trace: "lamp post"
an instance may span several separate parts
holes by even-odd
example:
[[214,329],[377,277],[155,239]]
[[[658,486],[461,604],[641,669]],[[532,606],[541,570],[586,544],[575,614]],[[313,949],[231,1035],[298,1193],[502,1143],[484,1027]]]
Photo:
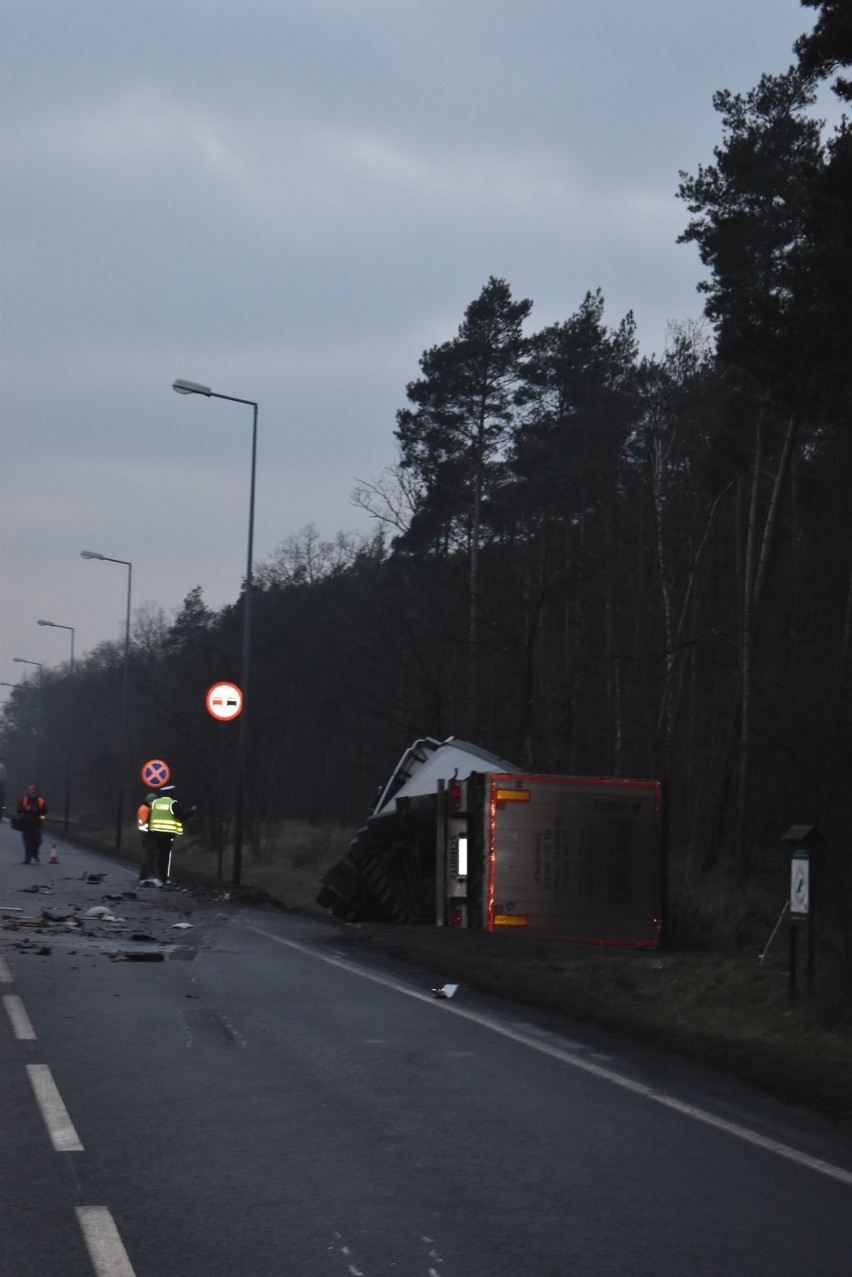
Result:
[[14,662],[29,664],[38,667],[39,671],[38,712],[37,743],[36,764],[36,783],[40,789],[41,775],[41,766],[43,723],[43,668],[42,663],[18,657],[13,657]]
[[[1,819],[6,809],[8,797],[8,788],[6,782],[7,778],[2,775],[2,765],[4,760],[0,758],[0,817]],[[14,688],[17,685],[4,681],[0,681],[0,687]]]
[[71,760],[72,752],[73,718],[73,696],[75,665],[74,659],[75,645],[75,627],[63,625],[46,620],[38,620],[37,625],[63,629],[70,632],[70,667],[67,703],[66,754],[65,781],[64,832],[68,834],[70,819]]
[[80,552],[84,559],[104,561],[121,564],[128,567],[124,654],[121,708],[116,824],[116,849],[120,851],[122,839],[123,797],[124,775],[126,764],[127,714],[130,630],[132,575],[132,563],[95,552],[85,550]]
[[252,596],[253,592],[253,549],[258,408],[258,402],[214,392],[208,387],[194,382],[178,379],[173,382],[173,389],[180,394],[194,394],[222,399],[247,405],[253,409],[248,532],[241,670],[242,711],[239,718],[238,733],[237,789],[232,880],[234,885],[240,885],[244,819],[247,783],[248,692],[249,688]]

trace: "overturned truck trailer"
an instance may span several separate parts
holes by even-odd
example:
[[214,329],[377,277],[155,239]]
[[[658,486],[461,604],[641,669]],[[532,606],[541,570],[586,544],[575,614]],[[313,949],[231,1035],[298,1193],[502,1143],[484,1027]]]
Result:
[[665,883],[662,789],[659,781],[530,774],[465,741],[424,738],[407,749],[344,858],[324,876],[317,902],[343,919],[422,923],[482,930],[547,935],[578,942],[655,947],[660,941]]

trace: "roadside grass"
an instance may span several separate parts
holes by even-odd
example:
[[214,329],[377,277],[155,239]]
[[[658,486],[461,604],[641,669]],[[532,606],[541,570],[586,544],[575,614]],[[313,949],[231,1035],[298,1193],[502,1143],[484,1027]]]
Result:
[[[789,996],[785,929],[779,935],[764,962],[759,961],[758,947],[645,951],[576,946],[520,935],[499,935],[431,927],[364,923],[334,926],[329,940],[357,947],[377,948],[440,977],[513,1001],[587,1020],[681,1054],[750,1082],[785,1101],[831,1117],[852,1121],[852,1013],[847,1005],[829,1028],[809,1007],[804,987],[795,1002]],[[181,843],[176,864],[177,877],[228,889],[245,901],[259,901],[331,921],[331,915],[315,903],[322,875],[343,856],[353,833],[348,827],[289,822],[263,832],[258,848],[245,848],[239,889],[230,888],[232,865],[230,848],[224,853],[220,885],[217,855],[190,836]]]
[[[258,847],[244,847],[241,870],[239,894],[243,899],[266,898],[286,908],[328,919],[330,915],[315,903],[322,875],[344,855],[352,836],[350,827],[334,825],[313,825],[307,822],[289,821],[262,831]],[[218,854],[207,849],[189,836],[184,847],[180,847],[178,872],[183,871],[204,882],[218,882]],[[232,854],[228,848],[222,859],[222,883],[227,886],[232,880]]]

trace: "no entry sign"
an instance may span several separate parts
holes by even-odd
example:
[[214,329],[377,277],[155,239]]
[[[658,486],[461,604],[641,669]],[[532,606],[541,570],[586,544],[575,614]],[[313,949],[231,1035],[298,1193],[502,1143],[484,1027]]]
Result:
[[209,713],[215,718],[221,721],[228,721],[235,718],[240,714],[242,707],[242,692],[236,685],[226,682],[214,684],[208,691],[206,698],[206,706]]
[[153,789],[160,788],[168,783],[170,776],[170,769],[165,761],[158,759],[153,759],[146,762],[141,769],[141,777],[146,786]]

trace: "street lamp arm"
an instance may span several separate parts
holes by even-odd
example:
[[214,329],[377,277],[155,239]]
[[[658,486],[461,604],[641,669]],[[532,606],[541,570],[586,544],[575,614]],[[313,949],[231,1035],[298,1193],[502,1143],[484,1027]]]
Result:
[[131,562],[111,557],[95,552],[85,550],[80,552],[80,556],[85,559],[112,562],[121,564],[133,568]]
[[201,384],[183,379],[177,379],[172,383],[172,387],[177,393],[184,394],[200,394],[209,397],[213,394],[210,388]]
[[72,636],[75,632],[75,627],[65,625],[46,620],[38,620],[37,623],[40,626],[46,626],[65,629],[71,632]]
[[215,392],[211,388],[201,384],[182,379],[177,379],[172,383],[172,387],[177,393],[186,395],[191,394],[198,394],[208,397],[213,397],[233,402],[245,404],[257,408],[256,401]]

